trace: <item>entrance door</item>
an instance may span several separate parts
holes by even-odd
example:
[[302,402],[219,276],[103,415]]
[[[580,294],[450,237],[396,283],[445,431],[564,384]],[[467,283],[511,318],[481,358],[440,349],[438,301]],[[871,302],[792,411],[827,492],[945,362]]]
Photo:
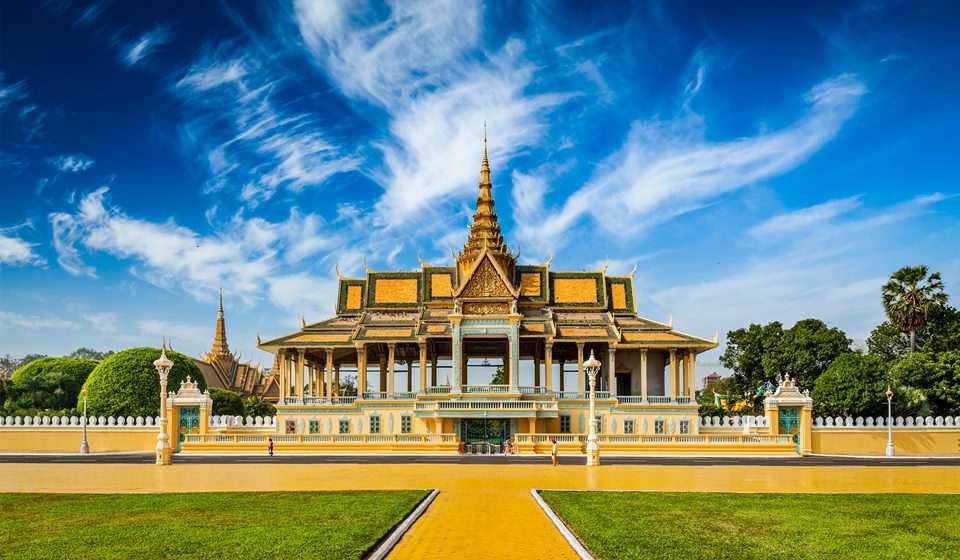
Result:
[[467,452],[484,454],[500,452],[502,443],[510,438],[510,421],[505,419],[463,419],[461,423],[461,436]]
[[178,417],[178,427],[177,431],[178,435],[177,447],[177,451],[181,451],[183,443],[187,434],[198,434],[200,425],[200,414],[199,407],[180,407]]

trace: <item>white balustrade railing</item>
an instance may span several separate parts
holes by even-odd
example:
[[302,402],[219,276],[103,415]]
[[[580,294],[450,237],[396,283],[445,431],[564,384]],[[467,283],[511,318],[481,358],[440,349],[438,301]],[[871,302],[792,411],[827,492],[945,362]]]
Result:
[[450,386],[434,386],[432,387],[427,387],[423,392],[426,394],[448,394],[452,391]]
[[261,444],[266,446],[269,437],[277,444],[402,444],[445,443],[454,443],[458,440],[456,434],[397,434],[393,435],[381,434],[280,434],[269,436],[265,434],[260,435],[240,434],[186,434],[185,439],[185,444],[210,444],[223,445],[246,444]]
[[461,388],[463,393],[506,393],[511,392],[511,385],[491,385],[465,385]]
[[[888,417],[878,416],[876,417],[817,417],[812,425],[814,429],[863,428],[888,428]],[[960,416],[914,417],[903,417],[899,416],[892,419],[892,428],[960,428]]]
[[[678,446],[691,445],[727,446],[776,445],[795,447],[791,435],[689,435],[678,434],[672,435],[600,434],[597,436],[599,444],[672,445]],[[585,443],[587,439],[587,434],[514,434],[515,443],[528,443],[549,444],[553,438],[560,443]]]
[[425,401],[416,403],[415,409],[422,411],[457,410],[534,410],[553,411],[557,410],[557,404],[554,402],[548,402],[532,400],[528,401],[467,401],[459,400],[457,401]]
[[208,426],[212,428],[276,428],[276,416],[271,416],[263,417],[259,416],[255,417],[249,416],[245,417],[241,416],[215,415],[211,415],[208,419]]
[[556,393],[556,398],[560,400],[581,400],[589,398],[583,393],[575,391],[565,391]]
[[653,404],[672,404],[672,397],[668,396],[648,396],[647,399],[648,403]]
[[732,428],[755,427],[768,427],[768,419],[764,416],[732,416],[724,417],[715,416],[711,417],[702,417],[698,418],[698,423],[701,428]]
[[[81,428],[83,424],[83,416],[28,416],[24,417],[16,416],[0,416],[0,427],[8,427]],[[160,418],[148,416],[135,416],[101,417],[89,416],[86,423],[88,427],[105,427],[134,428],[154,427],[159,426]]]
[[519,390],[521,394],[546,395],[552,394],[553,392],[542,386],[520,386]]
[[416,399],[416,392],[395,392],[391,393],[385,392],[365,392],[363,398],[366,400],[397,400]]

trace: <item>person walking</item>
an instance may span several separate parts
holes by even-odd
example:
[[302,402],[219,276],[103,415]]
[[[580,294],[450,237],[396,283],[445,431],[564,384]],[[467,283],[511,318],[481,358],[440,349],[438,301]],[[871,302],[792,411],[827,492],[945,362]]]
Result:
[[558,443],[555,437],[551,439],[551,460],[554,467],[558,466]]
[[272,437],[268,437],[268,448],[269,456],[273,458],[274,452],[274,443]]

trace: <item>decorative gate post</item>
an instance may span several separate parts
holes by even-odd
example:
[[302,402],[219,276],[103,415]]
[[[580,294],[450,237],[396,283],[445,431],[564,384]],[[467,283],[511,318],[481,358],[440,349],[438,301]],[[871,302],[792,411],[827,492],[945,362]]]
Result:
[[780,382],[775,392],[767,396],[764,401],[765,415],[768,421],[770,435],[787,434],[795,434],[798,446],[796,451],[801,455],[810,455],[812,448],[812,399],[809,395],[809,390],[801,393],[790,376],[786,375]]

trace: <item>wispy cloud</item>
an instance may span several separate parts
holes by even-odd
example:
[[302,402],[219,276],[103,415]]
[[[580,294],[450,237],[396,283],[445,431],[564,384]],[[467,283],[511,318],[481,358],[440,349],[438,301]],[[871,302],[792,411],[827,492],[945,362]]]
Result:
[[85,7],[75,21],[74,24],[80,26],[86,26],[95,22],[103,12],[105,7],[106,2],[94,2]]
[[544,111],[563,102],[566,95],[532,94],[526,90],[534,78],[535,66],[524,61],[524,43],[510,39],[500,51],[478,57],[467,52],[478,45],[482,23],[481,5],[442,0],[425,2],[392,2],[384,9],[376,9],[364,3],[340,4],[299,1],[294,4],[293,16],[307,49],[345,95],[376,103],[388,112],[390,138],[378,144],[384,155],[384,169],[372,174],[386,191],[376,205],[378,222],[387,227],[410,223],[411,219],[432,223],[437,216],[425,217],[421,211],[452,196],[464,195],[476,186],[482,126],[485,120],[496,140],[491,146],[491,157],[503,168],[511,157],[541,138],[546,126]]
[[42,266],[46,264],[46,260],[37,254],[34,249],[37,245],[28,242],[15,235],[15,231],[25,228],[32,229],[32,224],[28,221],[20,225],[6,228],[0,228],[0,265],[13,266],[33,265],[38,266]]
[[308,187],[321,185],[334,175],[357,169],[361,159],[342,150],[330,136],[336,136],[332,126],[327,126],[314,114],[289,109],[287,104],[277,104],[274,98],[285,81],[257,59],[253,51],[235,52],[227,46],[209,53],[191,67],[175,86],[175,90],[186,102],[190,117],[183,129],[186,142],[203,146],[204,161],[210,175],[206,188],[208,192],[229,188],[235,189],[246,206],[254,207],[272,198],[279,188],[296,192]]
[[[103,187],[83,197],[75,213],[55,213],[50,216],[59,264],[70,274],[94,276],[97,272],[83,261],[83,252],[101,252],[132,262],[131,272],[143,280],[168,289],[181,289],[201,300],[211,300],[219,286],[229,286],[232,294],[248,303],[253,303],[269,292],[274,303],[296,307],[296,301],[283,299],[282,292],[271,287],[295,265],[322,252],[321,261],[326,262],[332,278],[333,265],[343,245],[321,218],[313,214],[303,215],[293,209],[286,221],[276,222],[237,215],[219,231],[209,235],[202,235],[171,220],[157,223],[129,216],[120,209],[107,205],[108,188]],[[332,310],[331,298],[327,303],[327,311]]]
[[749,229],[747,233],[756,238],[762,238],[777,237],[806,230],[828,222],[861,206],[861,196],[857,195],[848,198],[832,200],[809,207],[773,216],[765,221]]
[[137,39],[124,45],[122,57],[124,62],[127,66],[134,66],[148,57],[152,54],[161,46],[170,42],[173,36],[172,29],[166,25],[158,25],[151,30],[144,33]]
[[557,248],[559,240],[568,239],[567,231],[591,217],[600,228],[626,228],[634,235],[651,226],[710,203],[721,195],[784,173],[797,167],[834,137],[842,126],[854,113],[866,89],[853,75],[843,75],[818,84],[804,97],[809,105],[806,115],[782,130],[728,142],[710,142],[688,128],[687,123],[635,122],[622,148],[604,162],[590,180],[558,206],[548,206],[545,200],[529,199],[514,217],[518,236],[526,248]]
[[156,338],[167,337],[171,340],[171,344],[175,344],[179,341],[186,342],[191,345],[199,341],[205,341],[213,336],[209,326],[205,327],[197,325],[168,321],[157,320],[143,320],[138,323],[139,330],[142,334],[151,336]]
[[60,329],[78,329],[79,325],[76,322],[56,317],[45,317],[18,313],[0,310],[0,328],[8,328],[13,327],[31,330]]
[[88,170],[94,165],[95,160],[83,154],[64,154],[49,159],[48,162],[57,170],[64,173],[76,173]]
[[84,319],[98,332],[106,334],[113,334],[119,332],[119,317],[116,313],[108,312],[85,312],[83,315]]

